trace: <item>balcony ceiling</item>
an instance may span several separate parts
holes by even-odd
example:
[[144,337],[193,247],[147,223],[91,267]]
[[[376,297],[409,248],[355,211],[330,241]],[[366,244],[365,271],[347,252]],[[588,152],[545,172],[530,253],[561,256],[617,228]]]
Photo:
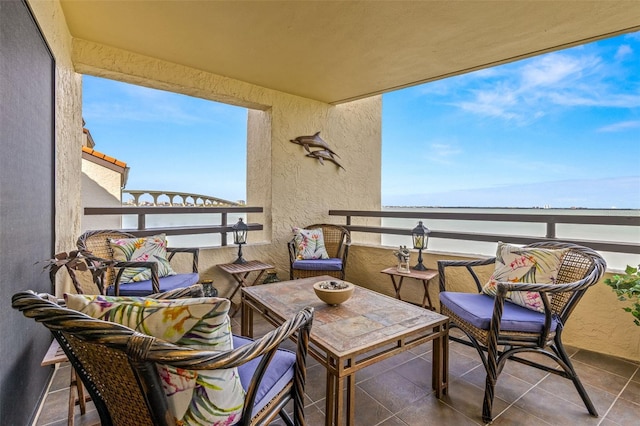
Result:
[[272,89],[329,103],[340,103],[564,48],[623,33],[640,30],[640,1],[412,1],[371,1],[317,2],[297,1],[93,1],[61,0],[71,36],[202,70]]

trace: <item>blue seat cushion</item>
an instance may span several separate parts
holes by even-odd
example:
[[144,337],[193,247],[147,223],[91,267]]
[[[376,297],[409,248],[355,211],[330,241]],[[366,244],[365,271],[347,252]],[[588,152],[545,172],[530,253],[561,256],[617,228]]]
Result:
[[338,258],[331,258],[327,259],[320,259],[298,260],[293,261],[293,269],[306,270],[336,271],[342,270],[342,260]]
[[[256,414],[267,405],[271,399],[277,395],[293,378],[296,359],[295,353],[284,349],[278,349],[274,357],[268,366],[256,394],[256,397],[252,413],[252,416]],[[262,355],[238,367],[238,371],[241,383],[245,391],[247,390],[251,381],[252,377],[262,358]],[[254,340],[244,337],[233,335],[233,344],[235,349]]]
[[[484,294],[480,294],[457,292],[440,292],[440,302],[459,317],[477,328],[484,330],[489,330],[491,319],[493,314],[494,298]],[[504,304],[503,316],[500,324],[500,329],[505,331],[538,333],[542,331],[544,327],[545,316],[544,313],[537,312],[506,301]],[[551,331],[555,331],[557,324],[557,320],[553,319],[551,326]]]
[[[190,286],[197,283],[199,281],[199,277],[198,273],[189,273],[185,274],[177,274],[159,278],[160,292],[162,292]],[[146,296],[154,293],[151,280],[147,280],[145,281],[122,283],[120,285],[120,296]],[[109,286],[107,289],[107,295],[115,295],[115,290],[114,286]]]

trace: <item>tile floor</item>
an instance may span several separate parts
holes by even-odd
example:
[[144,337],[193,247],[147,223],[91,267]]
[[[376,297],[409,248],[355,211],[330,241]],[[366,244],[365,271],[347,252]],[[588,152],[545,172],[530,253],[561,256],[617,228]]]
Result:
[[[514,362],[509,362],[499,378],[494,405],[494,425],[640,425],[640,362],[634,362],[583,350],[572,349],[570,353],[575,367],[600,416],[595,418],[589,415],[572,383],[566,379]],[[475,349],[451,341],[450,348],[450,376],[449,393],[441,400],[436,399],[431,388],[431,346],[427,344],[361,370],[356,376],[356,426],[370,426],[483,425],[481,415],[484,383],[484,372]],[[67,424],[68,390],[70,370],[68,364],[57,368],[36,425],[61,426]],[[310,357],[308,361],[307,402],[305,413],[308,426],[320,426],[324,424],[325,370]],[[96,411],[89,402],[88,412],[81,416],[76,405],[75,425],[100,425]],[[269,329],[269,325],[265,323],[255,329],[257,334]],[[239,332],[238,320],[234,319],[234,332]],[[284,425],[279,419],[274,425]]]

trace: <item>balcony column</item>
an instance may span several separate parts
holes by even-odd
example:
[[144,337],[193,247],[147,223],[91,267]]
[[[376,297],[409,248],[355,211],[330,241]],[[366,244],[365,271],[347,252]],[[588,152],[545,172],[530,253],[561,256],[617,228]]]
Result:
[[[282,97],[281,102],[275,102],[270,110],[250,110],[248,117],[247,146],[247,205],[264,206],[264,212],[259,219],[263,221],[264,229],[260,237],[256,232],[255,239],[272,242],[268,256],[279,272],[288,274],[289,267],[286,243],[292,237],[291,228],[295,226],[305,226],[315,223],[336,222],[328,214],[329,209],[340,208],[352,208],[376,210],[381,209],[381,97],[377,96],[336,106],[300,98]],[[315,158],[307,156],[308,152],[302,146],[289,141],[299,136],[312,135],[319,130],[321,137],[338,156],[344,169],[328,161],[321,163]],[[253,222],[251,213],[247,222]]]

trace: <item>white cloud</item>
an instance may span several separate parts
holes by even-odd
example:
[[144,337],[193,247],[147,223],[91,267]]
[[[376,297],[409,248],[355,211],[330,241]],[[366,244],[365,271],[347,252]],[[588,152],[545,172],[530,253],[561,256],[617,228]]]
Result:
[[428,159],[433,162],[444,164],[452,164],[452,158],[459,155],[463,153],[462,149],[454,145],[446,143],[432,143],[429,148]]
[[633,53],[633,49],[628,45],[624,44],[626,45],[621,45],[618,49],[615,55],[615,60],[620,60],[627,56],[631,55]]
[[602,127],[596,130],[599,132],[613,132],[624,131],[628,129],[640,128],[640,119],[635,121],[627,121],[615,123],[607,126]]
[[556,86],[565,87],[569,81],[572,81],[580,77],[585,72],[591,72],[598,67],[601,59],[590,56],[577,57],[561,54],[549,54],[531,61],[520,69],[521,75],[521,86],[519,91],[538,89],[542,86]]
[[[479,72],[472,73],[464,76],[463,85],[450,93],[448,103],[462,110],[476,115],[498,118],[514,122],[521,125],[530,123],[559,108],[579,107],[635,108],[640,106],[640,94],[630,88],[636,83],[634,75],[636,71],[623,68],[620,64],[606,60],[599,54],[605,54],[587,46],[582,46],[562,53],[554,53]],[[608,54],[618,57],[633,55],[633,51],[627,43]]]

